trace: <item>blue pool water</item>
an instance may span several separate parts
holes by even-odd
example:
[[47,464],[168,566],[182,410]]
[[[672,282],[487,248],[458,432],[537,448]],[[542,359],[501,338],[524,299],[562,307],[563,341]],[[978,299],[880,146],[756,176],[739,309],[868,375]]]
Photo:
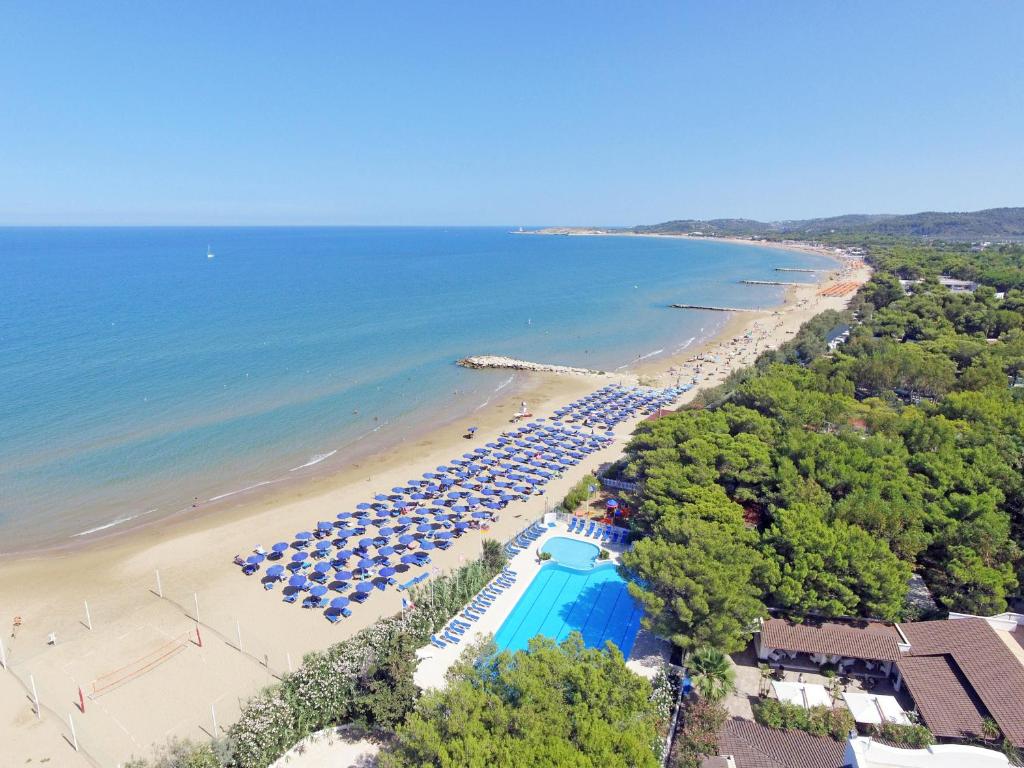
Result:
[[591,543],[566,537],[552,537],[541,547],[541,551],[550,553],[554,561],[570,567],[583,570],[592,568],[600,551],[599,547]]
[[606,640],[613,641],[628,658],[639,629],[642,609],[628,593],[626,584],[613,564],[607,563],[583,570],[552,562],[541,568],[496,634],[495,639],[499,650],[517,651],[526,648],[530,639],[539,634],[561,642],[573,631],[580,631],[587,647],[603,647]]

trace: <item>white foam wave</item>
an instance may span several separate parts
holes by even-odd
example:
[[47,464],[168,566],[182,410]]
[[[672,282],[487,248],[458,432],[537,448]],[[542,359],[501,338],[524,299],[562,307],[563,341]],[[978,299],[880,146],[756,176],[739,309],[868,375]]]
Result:
[[490,396],[488,396],[486,400],[477,406],[473,411],[477,411],[485,407],[491,403],[495,395],[514,381],[515,375],[513,374],[497,386]]
[[663,348],[648,353],[640,356],[637,358],[636,362],[661,354],[665,351]]
[[690,337],[687,341],[678,347],[675,351],[677,353],[682,351],[689,347],[696,339],[696,337]]
[[137,514],[119,517],[107,523],[72,535],[72,537],[81,537],[100,532],[128,522],[156,511],[159,508],[153,508]]
[[337,449],[336,449],[329,452],[315,455],[308,461],[303,464],[293,468],[288,471],[292,472],[306,468],[318,464],[337,453]]
[[213,502],[260,487],[273,483],[275,481],[263,481],[243,488],[209,498],[208,501]]

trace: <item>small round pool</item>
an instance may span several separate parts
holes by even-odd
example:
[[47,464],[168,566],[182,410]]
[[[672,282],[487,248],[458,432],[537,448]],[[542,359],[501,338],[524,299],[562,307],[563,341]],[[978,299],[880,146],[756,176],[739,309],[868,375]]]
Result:
[[585,570],[593,568],[600,551],[599,547],[591,543],[567,537],[553,537],[542,546],[541,551],[550,553],[552,561],[571,568]]

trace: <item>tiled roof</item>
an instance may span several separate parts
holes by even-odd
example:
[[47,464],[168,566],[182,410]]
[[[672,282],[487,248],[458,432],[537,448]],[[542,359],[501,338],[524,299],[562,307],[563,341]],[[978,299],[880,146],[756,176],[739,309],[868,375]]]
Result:
[[981,735],[985,715],[980,701],[974,693],[969,682],[963,677],[949,656],[943,655],[930,656],[907,656],[898,663],[898,667],[924,721],[933,733],[942,738],[962,739]]
[[761,635],[761,644],[770,648],[809,653],[817,653],[881,661],[894,661],[900,658],[899,644],[901,637],[893,626],[879,622],[860,622],[852,623],[820,622],[796,624],[780,619],[769,619],[764,622]]
[[726,721],[718,738],[719,755],[732,755],[738,768],[840,768],[844,763],[844,745],[830,738],[818,737],[799,730],[786,731],[769,728],[749,720],[734,719]]
[[[899,670],[911,669],[910,674],[917,678],[917,686],[911,684],[911,692],[928,726],[933,729],[948,726],[957,727],[973,718],[978,699],[1006,736],[1016,746],[1024,746],[1024,668],[987,622],[979,617],[962,619],[909,623],[900,625],[911,644],[910,657],[900,662]],[[924,669],[920,664],[920,657],[945,657],[947,666],[961,677],[975,694],[976,698],[949,695],[944,686],[949,684],[950,679],[948,674],[941,680],[920,674]],[[934,711],[930,717],[926,712],[926,707]],[[937,662],[931,669],[942,669]]]

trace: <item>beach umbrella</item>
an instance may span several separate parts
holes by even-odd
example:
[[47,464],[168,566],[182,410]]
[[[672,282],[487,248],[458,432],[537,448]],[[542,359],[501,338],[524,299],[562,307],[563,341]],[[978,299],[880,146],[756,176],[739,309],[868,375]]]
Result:
[[257,565],[265,560],[265,556],[260,554],[254,554],[247,557],[246,561],[248,564]]
[[380,528],[379,532],[381,536],[389,536],[394,533],[394,529],[390,527],[385,526],[385,527]]
[[278,542],[273,545],[271,549],[275,552],[282,553],[288,549],[290,545],[286,542]]
[[317,543],[315,548],[319,551],[323,552],[330,549],[332,547],[332,543],[330,541],[322,540]]
[[314,571],[325,574],[331,570],[332,570],[331,564],[327,562],[319,562],[314,565]]
[[358,543],[359,548],[364,549],[364,550],[373,545],[373,539],[369,538],[361,538]]
[[435,538],[440,539],[450,539],[453,535],[447,531],[442,531],[436,534]]
[[478,511],[471,514],[472,518],[481,519],[488,518],[491,516],[484,512]]
[[436,468],[438,472],[447,472],[449,469],[449,467],[445,465],[441,465]]
[[358,561],[357,566],[362,569],[368,569],[373,567],[377,564],[373,560],[368,558],[365,558]]
[[308,531],[300,531],[295,534],[295,539],[299,541],[307,541],[313,538],[313,534]]
[[289,586],[301,588],[305,586],[307,580],[305,576],[298,574],[291,576],[288,582]]
[[484,506],[492,510],[497,510],[501,509],[500,503],[496,502],[486,502]]
[[433,525],[425,523],[418,526],[416,530],[421,533],[429,532],[433,530]]
[[305,553],[299,552],[293,554],[291,560],[294,562],[301,562],[305,561],[309,556]]
[[366,582],[360,582],[355,586],[356,591],[361,592],[368,593],[372,591],[373,587],[372,583]]
[[385,578],[393,577],[397,571],[395,568],[389,566],[383,568],[379,571],[379,575]]
[[403,535],[398,538],[399,543],[403,545],[407,545],[411,543],[415,540],[415,537],[411,535]]
[[463,530],[469,527],[469,523],[462,521],[454,523],[454,527],[459,530]]
[[284,572],[284,566],[280,565],[273,565],[267,569],[267,576],[275,578],[279,578]]
[[372,524],[372,519],[368,517],[362,517],[358,519],[357,524],[362,527],[365,527]]
[[322,531],[331,531],[333,528],[333,523],[326,521],[319,521],[317,524],[317,530]]
[[316,585],[309,589],[309,594],[315,597],[320,597],[327,593],[327,587],[322,585]]
[[429,550],[435,548],[434,544],[428,540],[421,540],[420,545],[423,550]]
[[606,504],[607,508],[612,509],[617,508],[619,504],[617,500],[613,499],[609,499]]
[[406,489],[402,487],[397,487],[397,486],[392,488],[392,493],[399,494],[399,495],[404,494]]
[[350,602],[349,598],[345,597],[338,597],[331,600],[330,607],[333,609],[339,610],[346,607]]
[[348,570],[337,570],[335,573],[335,578],[341,581],[347,581],[353,579],[353,572]]
[[378,554],[383,556],[392,555],[395,551],[393,547],[389,546],[385,546],[378,550]]
[[337,520],[345,520],[354,516],[354,514],[350,512],[341,512],[336,515]]
[[416,556],[409,554],[403,555],[400,559],[402,563],[411,564],[416,561]]

